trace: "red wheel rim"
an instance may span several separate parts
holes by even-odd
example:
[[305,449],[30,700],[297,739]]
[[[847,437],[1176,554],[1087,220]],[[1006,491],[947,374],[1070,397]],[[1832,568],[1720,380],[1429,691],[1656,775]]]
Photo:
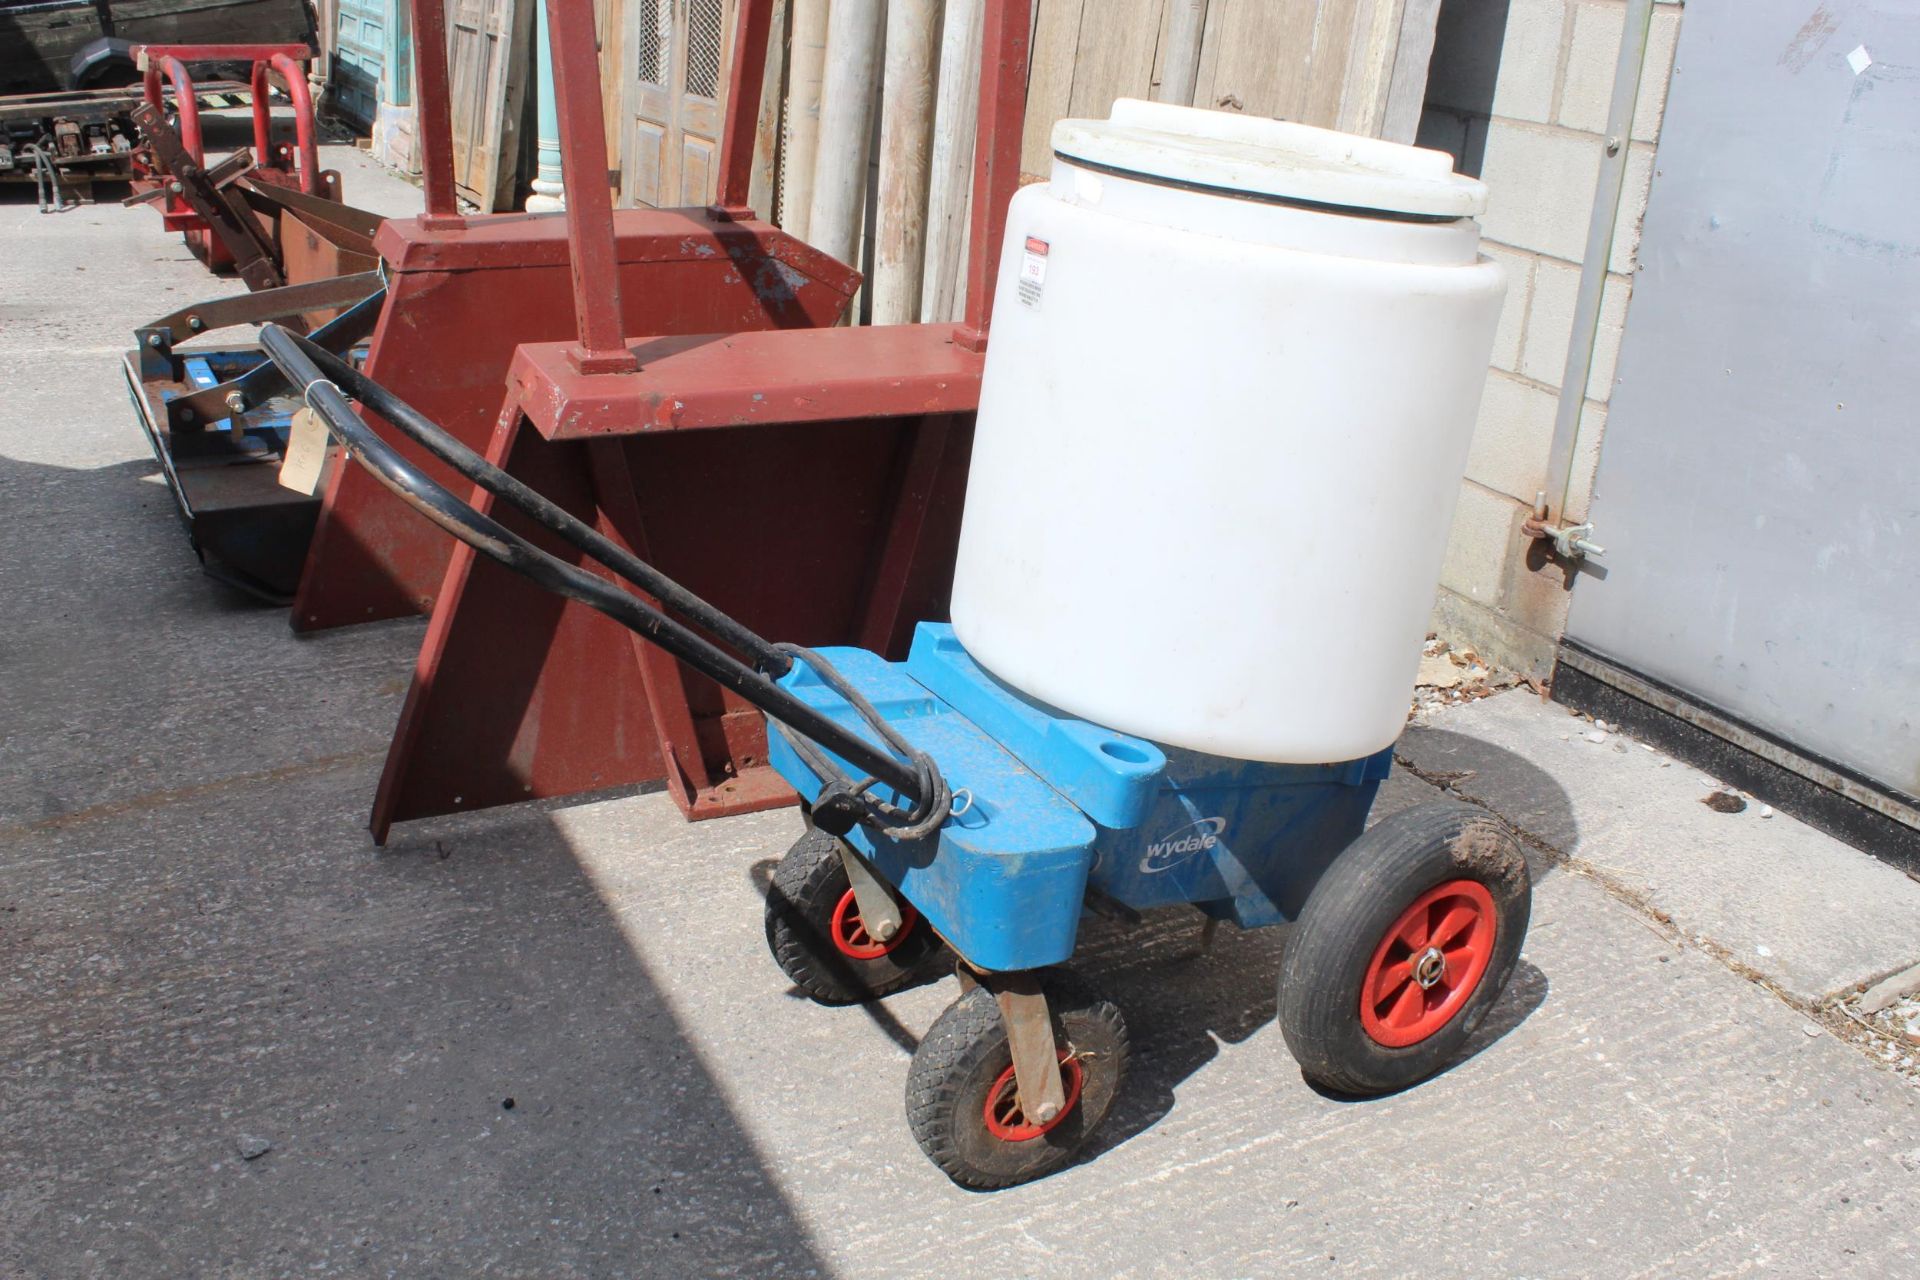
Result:
[[1019,1103],[1013,1066],[1008,1065],[988,1092],[983,1111],[986,1127],[991,1135],[1005,1142],[1022,1142],[1038,1138],[1058,1126],[1071,1114],[1080,1096],[1085,1076],[1084,1068],[1079,1060],[1063,1050],[1060,1057],[1066,1099],[1059,1113],[1051,1121],[1036,1124],[1028,1121]]
[[1366,969],[1360,997],[1361,1024],[1369,1036],[1383,1046],[1397,1048],[1415,1044],[1435,1034],[1457,1014],[1478,987],[1491,961],[1497,933],[1497,916],[1491,893],[1477,881],[1461,879],[1440,884],[1420,895],[1390,926]]
[[855,892],[849,887],[836,906],[831,919],[831,936],[836,949],[842,954],[852,959],[869,960],[885,956],[900,946],[912,930],[917,920],[917,914],[909,905],[901,904],[901,924],[893,937],[885,941],[875,939],[867,930],[860,913]]

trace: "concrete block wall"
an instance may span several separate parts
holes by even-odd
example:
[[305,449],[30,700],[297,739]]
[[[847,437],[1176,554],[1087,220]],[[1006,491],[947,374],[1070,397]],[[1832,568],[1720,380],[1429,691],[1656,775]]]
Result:
[[[1625,0],[1442,0],[1419,143],[1453,152],[1462,171],[1478,174],[1491,188],[1491,205],[1483,223],[1485,251],[1506,266],[1510,284],[1447,554],[1435,624],[1443,637],[1531,675],[1546,676],[1565,621],[1572,575],[1519,530],[1539,491],[1547,488],[1547,459],[1569,340],[1625,14]],[[1627,166],[1576,457],[1570,512],[1582,514],[1590,493],[1622,334],[1628,317],[1635,258],[1682,11],[1680,3],[1663,0],[1656,7],[1628,149]]]

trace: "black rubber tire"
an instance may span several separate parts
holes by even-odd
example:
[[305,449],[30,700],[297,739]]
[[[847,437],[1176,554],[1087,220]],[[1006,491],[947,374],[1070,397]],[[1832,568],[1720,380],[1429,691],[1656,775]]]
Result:
[[1066,1165],[1108,1115],[1125,1078],[1129,1049],[1125,1022],[1116,1006],[1092,993],[1064,972],[1050,969],[1042,975],[1058,1043],[1079,1059],[1084,1076],[1078,1101],[1051,1130],[1019,1142],[999,1138],[988,1129],[985,1116],[988,1093],[1011,1064],[1010,1048],[995,998],[985,987],[974,987],[950,1005],[923,1038],[913,1057],[905,1092],[909,1128],[929,1159],[960,1186],[980,1190],[998,1189],[1042,1178]]
[[[1285,945],[1278,992],[1279,1020],[1285,1039],[1307,1079],[1330,1091],[1353,1096],[1373,1096],[1405,1088],[1451,1065],[1501,994],[1520,955],[1530,913],[1530,875],[1514,834],[1485,811],[1455,803],[1435,802],[1412,807],[1382,820],[1341,853],[1315,887]],[[1492,956],[1481,979],[1451,1018],[1425,1039],[1400,1047],[1383,1046],[1362,1025],[1361,989],[1376,948],[1402,914],[1427,890],[1457,879],[1476,880],[1492,897],[1495,927]]]
[[846,956],[832,941],[833,912],[851,886],[840,857],[837,838],[817,829],[809,829],[776,866],[767,895],[765,925],[769,948],[782,970],[808,997],[827,1005],[849,1005],[882,996],[911,982],[932,953],[942,947],[937,934],[924,920],[910,920],[896,948],[874,959]]

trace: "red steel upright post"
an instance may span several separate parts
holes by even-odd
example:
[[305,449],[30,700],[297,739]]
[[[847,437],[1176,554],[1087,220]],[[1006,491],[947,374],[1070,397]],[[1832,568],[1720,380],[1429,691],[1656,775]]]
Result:
[[271,58],[254,61],[251,76],[251,91],[256,164],[266,165],[272,162],[271,119],[269,70],[279,73],[285,83],[296,129],[295,158],[300,191],[309,194],[319,193],[319,168],[313,109],[305,70],[300,63],[282,53],[275,53]]
[[974,192],[970,232],[966,318],[955,339],[968,350],[985,349],[1009,203],[1019,186],[1019,169],[1025,111],[1032,0],[987,0],[982,44],[988,55],[981,70]]
[[444,0],[411,0],[415,68],[417,124],[415,136],[420,155],[425,208],[422,222],[426,227],[451,229],[463,227],[454,186],[449,74],[447,56],[447,29]]
[[608,181],[605,129],[592,5],[564,0],[546,0],[551,38],[551,59],[567,200],[566,216],[579,340],[569,353],[569,363],[583,375],[634,371],[639,363],[625,343],[610,185]]
[[737,28],[722,141],[714,210],[733,221],[745,221],[754,215],[748,204],[757,128],[768,47],[773,0],[740,0]]
[[[164,73],[173,88],[178,119],[177,130],[182,146],[198,165],[203,163],[203,145],[198,113],[198,99],[190,72],[179,58],[142,49],[145,59],[144,100],[157,111],[165,113],[161,79]],[[181,196],[169,192],[162,205],[166,215],[182,215],[191,212]]]

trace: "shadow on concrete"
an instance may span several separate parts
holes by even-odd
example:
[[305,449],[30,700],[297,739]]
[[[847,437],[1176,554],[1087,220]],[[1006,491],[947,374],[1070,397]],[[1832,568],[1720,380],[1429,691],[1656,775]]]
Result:
[[[1240,1045],[1264,1031],[1263,1048],[1273,1054],[1272,1073],[1292,1076],[1298,1071],[1276,1026],[1278,977],[1287,933],[1283,927],[1244,933],[1222,929],[1210,954],[1199,953],[1199,927],[1194,914],[1176,911],[1155,916],[1128,937],[1088,938],[1086,950],[1105,952],[1102,962],[1075,965],[1124,1010],[1132,1037],[1133,1055],[1128,1084],[1094,1147],[1082,1156],[1089,1160],[1151,1128],[1175,1109],[1179,1087],[1210,1064],[1225,1045]],[[1505,989],[1454,1071],[1523,1023],[1548,997],[1548,976],[1523,956]],[[1117,952],[1134,951],[1142,957],[1129,962]],[[1339,1101],[1365,1105],[1368,1100],[1339,1097]]]
[[[540,813],[501,815],[449,835],[420,831],[383,854],[368,854],[357,831],[365,771],[349,769],[318,786],[287,782],[203,804],[176,804],[129,824],[89,824],[67,839],[26,835],[20,846],[51,869],[91,844],[89,880],[48,902],[27,872],[0,873],[0,891],[28,928],[9,1017],[0,1018],[0,1053],[15,1065],[9,1110],[25,1136],[0,1163],[7,1185],[31,1190],[0,1234],[0,1259],[44,1275],[280,1274],[320,1267],[356,1274],[691,1277],[831,1275],[664,995],[563,835]],[[119,979],[75,989],[76,972],[111,964]],[[245,1159],[241,1142],[257,1134],[272,1150]],[[137,874],[134,864],[158,857],[170,870]]]
[[[301,645],[285,635],[276,612],[201,576],[152,460],[144,457],[81,469],[0,458],[0,668],[0,772],[14,782],[0,807],[0,942],[10,981],[0,1017],[9,1141],[0,1142],[0,1274],[131,1276],[284,1274],[774,1276],[831,1274],[603,894],[550,815],[533,806],[404,831],[390,852],[369,849],[364,810],[419,629],[411,624],[349,629]],[[272,1148],[244,1159],[240,1140],[254,1135]],[[131,414],[118,395],[92,401]]]
[[1567,856],[1576,854],[1580,836],[1571,801],[1559,783],[1539,765],[1516,753],[1476,737],[1432,725],[1410,725],[1396,747],[1396,765],[1452,797],[1489,809],[1514,829],[1528,848],[1530,866],[1536,880],[1551,873],[1553,863],[1548,853]]
[[[1238,1045],[1274,1024],[1277,1012],[1277,984],[1287,931],[1284,927],[1246,932],[1220,928],[1211,951],[1200,951],[1202,916],[1187,907],[1151,912],[1139,926],[1088,916],[1083,921],[1077,953],[1069,965],[1119,1005],[1128,1022],[1133,1050],[1129,1079],[1109,1121],[1082,1159],[1090,1159],[1139,1135],[1172,1112],[1180,1085],[1206,1067],[1225,1045]],[[1559,852],[1571,851],[1577,840],[1571,802],[1556,782],[1535,764],[1503,748],[1446,729],[1410,726],[1396,752],[1403,762],[1376,804],[1372,822],[1417,802],[1443,800],[1472,805],[1482,796],[1498,796],[1500,813],[1513,809],[1536,886],[1555,866],[1538,845],[1543,837]],[[1550,997],[1550,977],[1522,955],[1501,997],[1469,1043],[1454,1071],[1519,1026]],[[919,1040],[880,1001],[858,1006],[893,1042],[911,1054]],[[1297,1071],[1276,1029],[1268,1038],[1276,1071]],[[767,859],[749,869],[757,890],[764,896],[775,862]],[[941,981],[950,972],[950,956],[930,962],[921,982]]]

